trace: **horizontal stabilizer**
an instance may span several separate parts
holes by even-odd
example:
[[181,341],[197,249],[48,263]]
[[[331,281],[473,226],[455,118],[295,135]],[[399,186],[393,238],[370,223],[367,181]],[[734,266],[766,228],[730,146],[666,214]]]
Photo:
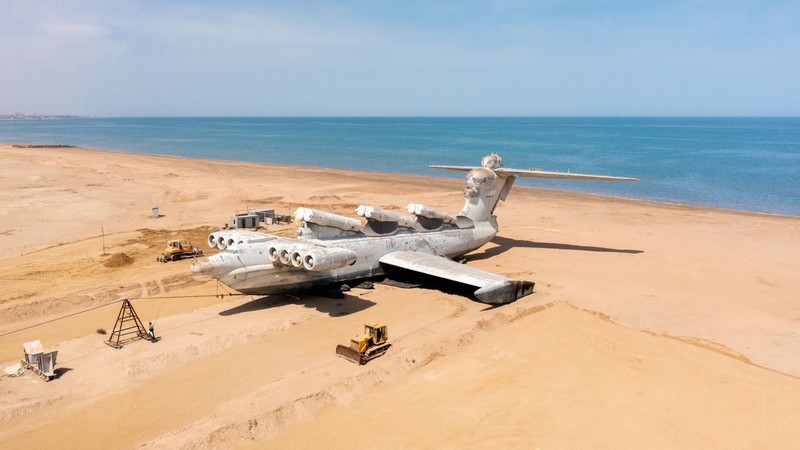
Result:
[[511,175],[524,177],[537,178],[566,179],[571,179],[597,181],[638,181],[638,178],[584,174],[565,172],[558,172],[544,171],[536,169],[515,169],[499,168],[494,171],[501,176],[506,175]]
[[[638,181],[638,178],[585,174],[565,172],[559,172],[545,171],[537,169],[513,169],[500,167],[493,170],[500,177],[516,176],[532,178],[569,179],[596,181]],[[428,167],[439,169],[468,172],[479,167],[469,166],[458,166],[432,165]]]
[[462,171],[467,172],[471,170],[478,168],[474,166],[459,166],[437,165],[430,165],[429,167],[431,168],[448,170],[455,171]]
[[462,264],[440,256],[420,252],[406,251],[396,251],[385,255],[379,259],[380,263],[443,279],[477,288],[475,295],[478,300],[490,304],[503,304],[512,302],[533,292],[534,282],[512,280],[500,275]]

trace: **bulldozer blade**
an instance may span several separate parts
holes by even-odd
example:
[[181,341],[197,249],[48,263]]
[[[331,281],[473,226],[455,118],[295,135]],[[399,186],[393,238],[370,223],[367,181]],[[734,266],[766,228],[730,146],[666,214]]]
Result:
[[336,346],[336,353],[337,355],[354,363],[359,365],[363,364],[361,356],[358,351],[354,350],[348,346],[342,345],[341,344]]

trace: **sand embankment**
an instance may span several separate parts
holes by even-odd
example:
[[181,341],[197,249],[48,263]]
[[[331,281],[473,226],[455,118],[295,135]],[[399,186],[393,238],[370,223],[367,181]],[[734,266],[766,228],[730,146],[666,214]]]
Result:
[[[532,314],[525,314],[498,325],[496,330],[456,354],[444,356],[416,370],[396,383],[379,386],[346,407],[328,407],[316,419],[289,430],[268,444],[277,448],[312,448],[320,445],[320,436],[326,436],[325,446],[332,448],[421,447],[425,448],[508,447],[531,448],[785,448],[794,447],[798,433],[790,424],[800,419],[800,383],[797,378],[764,370],[731,357],[680,341],[622,327],[595,313],[559,303]],[[363,430],[381,430],[374,434]]]
[[[467,299],[430,290],[404,290],[380,285],[374,290],[354,290],[341,301],[313,297],[213,298],[221,288],[188,272],[188,261],[165,264],[154,261],[169,237],[188,237],[202,245],[209,230],[222,225],[237,208],[273,207],[286,215],[299,206],[312,206],[348,215],[361,203],[397,210],[414,201],[453,211],[461,208],[463,183],[456,180],[124,154],[78,149],[22,149],[0,144],[0,198],[5,209],[0,221],[0,274],[5,292],[0,297],[0,361],[5,367],[21,356],[21,343],[40,338],[47,349],[59,349],[60,378],[46,384],[33,377],[0,377],[0,444],[5,447],[44,446],[48,441],[83,447],[226,447],[246,444],[345,447],[390,443],[394,446],[641,447],[707,446],[753,448],[792,447],[799,437],[796,427],[800,402],[800,307],[795,290],[800,274],[800,218],[713,210],[517,187],[496,211],[502,228],[498,238],[469,257],[469,264],[512,277],[537,281],[537,293],[506,307],[491,309]],[[387,322],[395,344],[386,356],[360,368],[335,357],[333,348],[371,320]],[[143,320],[156,320],[160,343],[137,342],[115,351],[94,330],[112,327],[121,298],[131,298]],[[17,330],[92,307],[96,309],[25,330]],[[266,231],[290,236],[294,227],[282,224]],[[154,205],[160,206],[163,218],[149,217]]]

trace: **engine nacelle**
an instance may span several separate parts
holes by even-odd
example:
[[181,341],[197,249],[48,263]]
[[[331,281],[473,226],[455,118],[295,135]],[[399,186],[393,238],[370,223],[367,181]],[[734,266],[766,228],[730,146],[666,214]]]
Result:
[[305,269],[311,271],[324,271],[338,269],[353,264],[357,258],[356,252],[352,250],[343,248],[320,248],[311,248],[304,252],[302,261]]
[[217,248],[221,250],[225,250],[228,246],[227,242],[231,233],[222,231],[209,234],[207,244],[212,248]]
[[360,216],[372,220],[383,222],[397,222],[398,226],[405,227],[413,227],[414,219],[408,216],[391,211],[384,210],[373,206],[359,205],[355,212]]
[[[267,256],[270,261],[274,264],[283,264],[281,260],[280,255],[288,252],[287,248],[297,245],[297,241],[288,239],[278,239],[273,242],[267,246]],[[286,260],[289,265],[288,256],[287,255]]]
[[278,253],[278,261],[283,265],[291,265],[290,256],[291,258],[291,253],[294,249],[294,246],[288,246],[281,249]]
[[274,263],[279,260],[278,259],[278,254],[281,248],[282,248],[280,244],[281,243],[273,243],[267,247],[267,255],[269,260]]
[[296,221],[303,221],[314,224],[336,228],[346,231],[357,231],[361,228],[362,224],[359,220],[335,214],[308,208],[298,208],[295,212],[294,216]]
[[424,205],[411,203],[407,206],[407,211],[418,216],[434,219],[439,219],[448,224],[457,222],[456,217],[447,212],[431,208]]
[[289,260],[292,266],[299,268],[303,267],[303,253],[298,249],[293,248],[289,256]]
[[290,245],[286,247],[279,252],[279,261],[285,265],[291,265],[298,268],[303,267],[303,257],[309,249],[319,248],[318,246],[294,242],[294,245]]
[[270,235],[244,230],[242,231],[220,231],[209,234],[207,242],[209,247],[224,250],[228,247],[235,244],[248,243],[265,242],[277,239],[277,236]]

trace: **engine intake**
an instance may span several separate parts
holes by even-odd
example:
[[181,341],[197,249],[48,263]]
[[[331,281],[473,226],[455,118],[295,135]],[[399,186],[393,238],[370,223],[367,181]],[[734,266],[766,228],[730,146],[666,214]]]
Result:
[[356,252],[352,250],[343,248],[314,248],[306,251],[302,258],[302,262],[305,269],[311,271],[322,271],[338,269],[353,264],[357,258]]
[[[286,239],[279,239],[267,247],[267,258],[274,264],[281,264],[286,265],[290,264],[288,255],[282,259],[281,255],[285,253],[289,253],[289,247],[297,247],[297,241]],[[286,263],[283,262],[284,259]]]
[[248,231],[220,231],[209,234],[207,242],[209,247],[224,250],[228,247],[235,244],[248,243],[266,242],[277,239],[277,236],[271,235]]

